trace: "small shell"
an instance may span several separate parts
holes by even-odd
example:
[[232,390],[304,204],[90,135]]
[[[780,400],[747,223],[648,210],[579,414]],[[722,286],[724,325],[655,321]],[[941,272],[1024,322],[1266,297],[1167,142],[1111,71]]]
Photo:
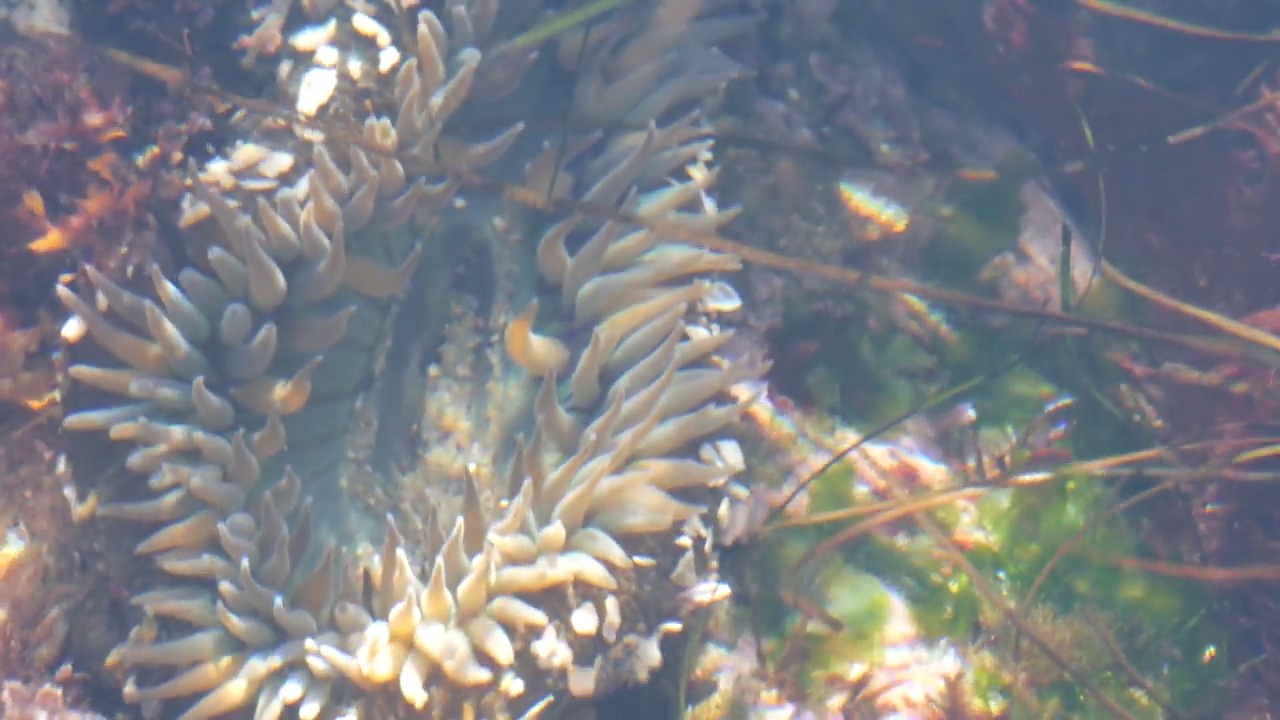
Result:
[[216,186],[225,191],[234,190],[237,183],[231,162],[224,158],[219,157],[211,160],[203,166],[198,179],[206,184]]
[[295,158],[291,153],[283,151],[273,151],[256,166],[255,171],[265,178],[278,178],[288,173],[294,167]]
[[604,603],[604,620],[601,629],[601,635],[607,642],[612,643],[616,641],[618,632],[621,627],[622,622],[620,602],[614,595],[611,594],[606,596]]
[[305,27],[292,34],[288,39],[288,43],[298,52],[310,53],[332,41],[336,35],[337,25],[337,18],[330,18],[326,23],[319,25],[313,25]]
[[706,293],[701,300],[701,308],[704,312],[713,313],[722,313],[735,312],[742,308],[742,300],[734,288],[726,282],[716,281],[711,283]]
[[595,694],[599,672],[599,660],[598,657],[595,665],[584,667],[573,666],[568,669],[566,680],[566,685],[571,695],[576,698],[589,698]]
[[570,623],[573,630],[578,636],[589,637],[596,636],[600,623],[599,615],[594,605],[589,602],[585,602],[572,612],[570,618]]
[[699,450],[699,456],[706,463],[720,467],[730,469],[735,473],[740,472],[746,468],[745,458],[741,447],[734,439],[721,439],[713,442],[703,443]]
[[555,628],[548,625],[540,636],[529,643],[529,649],[535,658],[541,661],[545,661],[551,658],[555,652],[559,640]]
[[303,77],[299,90],[296,105],[297,111],[304,116],[312,117],[330,100],[336,90],[338,79],[337,71],[331,68],[315,67],[309,69]]
[[183,229],[189,228],[211,217],[211,210],[208,205],[202,202],[193,200],[191,195],[184,195],[181,205],[181,214],[178,222],[178,226]]
[[276,80],[278,85],[283,86],[291,75],[295,65],[293,58],[285,58],[276,66]]
[[272,178],[259,177],[257,178],[246,178],[240,181],[238,185],[240,189],[249,192],[269,192],[276,189],[279,185],[279,180]]
[[251,142],[237,144],[227,161],[227,168],[234,173],[240,173],[253,167],[263,161],[270,155],[271,151],[267,146]]
[[394,46],[388,46],[381,49],[378,56],[378,70],[379,74],[385,75],[397,66],[402,57],[400,51]]
[[525,689],[525,681],[512,671],[507,671],[502,677],[499,682],[499,690],[505,697],[514,699],[522,695]]
[[87,325],[82,317],[78,315],[72,314],[61,327],[60,334],[63,340],[69,344],[74,344],[80,341],[85,335],[87,331]]
[[391,36],[386,27],[368,14],[361,12],[356,12],[351,19],[352,27],[360,34],[373,39],[379,48],[388,47],[391,43]]
[[707,580],[696,584],[689,588],[681,594],[681,599],[695,607],[706,607],[727,599],[732,595],[732,588],[725,583],[711,580]]
[[329,68],[336,68],[340,59],[341,54],[338,48],[332,45],[324,45],[317,49],[313,58],[314,63],[319,66]]
[[365,65],[363,61],[357,57],[352,56],[347,58],[346,65],[346,71],[348,76],[354,81],[358,83],[364,75]]

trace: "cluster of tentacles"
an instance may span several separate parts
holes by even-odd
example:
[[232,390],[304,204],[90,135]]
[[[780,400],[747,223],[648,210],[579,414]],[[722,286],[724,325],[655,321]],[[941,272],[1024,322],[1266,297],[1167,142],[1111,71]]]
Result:
[[[628,682],[643,682],[663,663],[662,637],[681,631],[681,615],[726,594],[716,577],[716,517],[735,494],[743,454],[725,432],[743,410],[725,391],[766,369],[727,362],[719,355],[732,335],[716,318],[740,305],[732,287],[713,276],[738,269],[737,259],[669,240],[652,227],[713,231],[734,216],[711,201],[711,139],[699,112],[675,112],[738,73],[727,58],[698,46],[749,20],[672,18],[646,11],[612,19],[572,57],[586,90],[577,96],[584,113],[640,124],[625,130],[574,137],[566,150],[549,141],[527,159],[523,185],[582,200],[580,207],[620,206],[619,220],[570,213],[546,229],[528,261],[557,293],[529,305],[506,324],[502,343],[529,391],[527,417],[509,445],[487,449],[506,482],[486,486],[474,479],[415,524],[426,529],[403,536],[389,507],[380,552],[357,551],[369,527],[341,498],[356,412],[383,364],[387,332],[400,295],[430,251],[421,234],[456,203],[457,170],[500,165],[524,130],[520,124],[478,141],[456,122],[481,86],[488,100],[516,90],[534,57],[491,40],[502,25],[496,2],[450,2],[448,26],[429,10],[377,20],[375,10],[303,3],[323,39],[312,67],[348,69],[319,103],[307,100],[305,123],[261,117],[227,155],[193,170],[181,238],[192,265],[169,270],[157,267],[127,288],[86,267],[83,291],[59,286],[58,295],[112,362],[71,366],[72,379],[122,400],[66,417],[71,430],[100,431],[134,446],[124,464],[139,482],[96,505],[95,516],[155,524],[135,552],[154,558],[164,584],[132,596],[142,619],[106,663],[124,679],[124,698],[150,717],[208,718],[243,712],[258,718],[392,715],[407,707],[441,717],[535,717],[561,700],[592,697]],[[295,58],[279,75],[290,103],[316,88]],[[411,25],[405,56],[386,61],[389,39],[369,29]],[[350,58],[384,58],[356,73]]]

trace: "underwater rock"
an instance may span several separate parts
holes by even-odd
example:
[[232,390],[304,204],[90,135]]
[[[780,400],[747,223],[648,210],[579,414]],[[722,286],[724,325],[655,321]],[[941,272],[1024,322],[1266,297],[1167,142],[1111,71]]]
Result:
[[0,694],[0,712],[6,720],[102,720],[103,716],[91,711],[74,709],[67,706],[62,689],[56,685],[48,684],[35,687],[14,681],[6,681]]

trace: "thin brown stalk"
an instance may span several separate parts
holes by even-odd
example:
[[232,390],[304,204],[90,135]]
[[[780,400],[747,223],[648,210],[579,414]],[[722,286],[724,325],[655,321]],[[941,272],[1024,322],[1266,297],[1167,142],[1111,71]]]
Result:
[[[806,552],[793,566],[792,573],[797,572],[811,561],[821,557],[841,546],[849,543],[871,530],[889,523],[920,512],[949,504],[955,500],[960,493],[946,493],[916,498],[907,497],[901,500],[897,505],[855,524],[818,544]],[[986,492],[988,488],[968,488],[969,494],[979,495]]]
[[1147,696],[1171,718],[1186,718],[1184,714],[1178,710],[1169,702],[1168,698],[1132,665],[1114,636],[1099,618],[1086,610],[1083,613],[1112,658],[1134,685],[1142,689]]
[[1130,556],[1108,555],[1089,552],[1084,554],[1101,562],[1126,569],[1136,569],[1167,576],[1219,584],[1229,584],[1264,581],[1269,582],[1280,580],[1280,565],[1252,565],[1232,567],[1203,566],[1152,561]]
[[[762,529],[762,535],[781,530],[800,527],[811,527],[854,519],[880,513],[889,512],[901,507],[896,501],[887,500],[836,510],[812,514],[787,520],[777,521]],[[951,501],[977,498],[989,491],[991,487],[968,487],[956,490],[951,490],[919,497],[918,501],[925,502],[937,501],[937,504],[944,504]]]

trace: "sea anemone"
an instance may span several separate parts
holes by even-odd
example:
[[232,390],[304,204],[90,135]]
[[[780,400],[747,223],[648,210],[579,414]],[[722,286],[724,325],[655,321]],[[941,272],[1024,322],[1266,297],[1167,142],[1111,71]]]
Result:
[[[560,63],[577,73],[576,114],[619,129],[573,135],[565,145],[528,137],[521,122],[482,138],[464,119],[476,102],[522,92],[520,77],[563,73],[550,53],[535,65],[530,40],[496,41],[509,27],[496,2],[449,2],[444,22],[436,12],[303,2],[308,27],[290,27],[286,3],[275,5],[243,43],[250,52],[269,55],[286,35],[278,76],[297,120],[247,114],[241,143],[192,173],[179,242],[191,264],[170,270],[151,266],[144,287],[127,287],[85,267],[90,298],[60,285],[58,296],[115,364],[75,364],[67,371],[76,382],[122,398],[120,403],[69,414],[64,425],[133,444],[125,467],[143,482],[96,506],[96,516],[155,524],[134,552],[152,557],[166,581],[131,597],[142,618],[106,662],[124,678],[124,699],[151,717],[206,718],[251,711],[256,718],[394,715],[409,707],[439,717],[534,717],[573,698],[595,698],[625,683],[646,681],[663,662],[662,639],[681,632],[685,612],[724,596],[716,574],[716,515],[735,493],[743,453],[726,433],[743,409],[724,392],[768,368],[724,361],[718,354],[733,334],[717,318],[741,305],[732,287],[715,276],[738,269],[737,258],[673,241],[656,228],[712,232],[736,215],[712,201],[711,132],[696,103],[741,71],[707,43],[748,26],[751,17],[698,17],[685,2],[620,12],[583,35],[565,34]],[[402,314],[424,312],[396,301],[453,238],[438,236],[467,204],[457,194],[461,177],[487,165],[507,171],[524,163],[522,190],[578,200],[533,243],[501,249],[517,268],[494,283],[495,313],[517,300],[525,310],[508,314],[501,339],[511,370],[495,357],[491,382],[518,389],[520,411],[478,451],[463,478],[370,469],[370,423],[386,422],[369,387],[385,381]],[[530,297],[535,280],[520,262],[556,292]],[[579,208],[620,207],[617,217],[599,217]],[[374,526],[383,537],[379,551],[363,549]],[[380,493],[432,502],[382,503]],[[385,518],[351,508],[374,506]]]

